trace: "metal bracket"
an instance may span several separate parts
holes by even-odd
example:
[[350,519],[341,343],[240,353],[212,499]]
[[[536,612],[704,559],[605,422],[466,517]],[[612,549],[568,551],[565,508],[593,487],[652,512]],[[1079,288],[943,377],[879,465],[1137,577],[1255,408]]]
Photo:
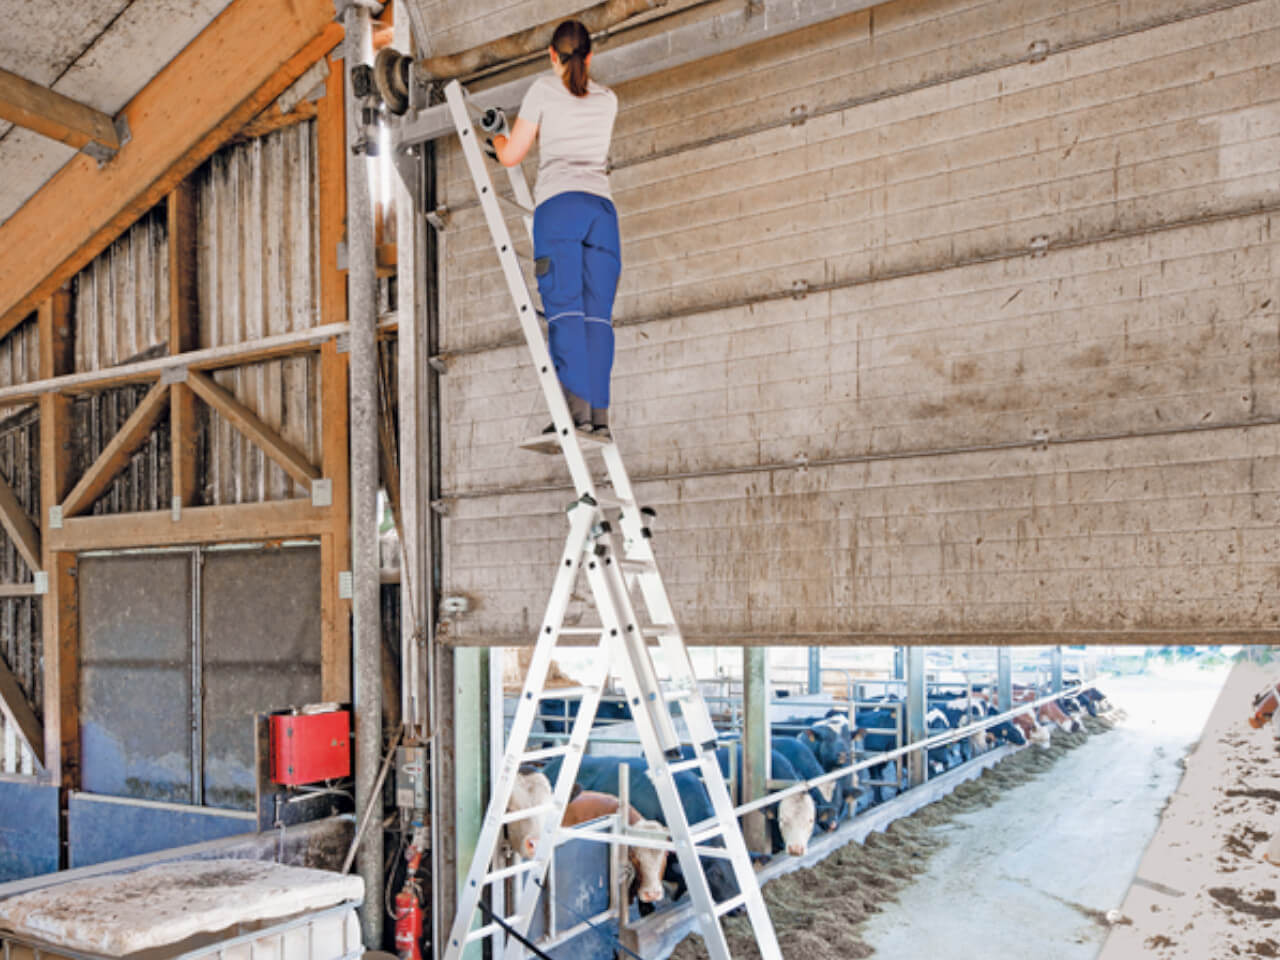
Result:
[[1029,53],[1028,62],[1033,63],[1039,63],[1046,59],[1049,54],[1050,48],[1049,43],[1047,39],[1039,39],[1029,44]]
[[791,108],[789,112],[790,118],[790,126],[797,127],[802,125],[808,120],[808,113],[806,104],[800,104]]
[[450,211],[447,205],[442,205],[437,206],[433,211],[429,211],[425,215],[428,222],[437,231],[444,231],[448,226],[450,218]]
[[1032,439],[1036,449],[1047,450],[1049,445],[1050,435],[1048,428],[1040,428],[1033,431]]
[[182,503],[182,498],[175,494],[171,499],[171,521],[177,523],[181,521]]
[[311,497],[312,505],[316,507],[330,507],[333,502],[332,478],[320,478],[311,482]]
[[1032,257],[1043,257],[1046,253],[1050,242],[1048,236],[1042,234],[1032,238],[1029,245],[1030,252]]
[[100,167],[104,165],[116,156],[121,148],[131,141],[131,133],[126,116],[122,114],[113,119],[113,124],[119,143],[119,148],[113,149],[95,141],[89,141],[81,150],[87,155],[94,159]]
[[49,576],[47,572],[43,571],[33,571],[33,592],[38,595],[43,595],[49,593]]
[[384,3],[379,0],[333,0],[335,9],[335,16],[339,19],[343,17],[348,9],[353,7],[366,9],[375,14],[380,13],[384,7]]
[[169,385],[187,382],[187,365],[166,367],[161,370],[160,384]]
[[444,358],[438,354],[434,356],[428,357],[427,362],[431,369],[437,373],[442,375],[447,374],[448,370],[447,364]]
[[440,605],[441,615],[449,617],[465,614],[470,608],[470,602],[467,597],[460,595],[450,595],[442,598]]
[[443,499],[437,499],[430,502],[430,507],[432,511],[441,516],[446,517],[450,515],[451,511],[451,502]]
[[809,281],[801,279],[793,282],[791,290],[793,299],[798,300],[803,299],[809,294]]
[[336,270],[343,271],[348,270],[348,264],[349,260],[348,251],[348,247],[346,241],[338,241],[336,245],[336,251],[335,255],[336,263]]
[[337,353],[341,354],[349,352],[350,337],[348,333],[340,333],[335,338],[335,348]]
[[54,505],[49,508],[48,525],[49,529],[62,529],[63,525],[63,517],[61,505]]
[[348,570],[339,572],[338,593],[340,599],[352,599],[354,591],[353,582],[353,575],[351,571]]

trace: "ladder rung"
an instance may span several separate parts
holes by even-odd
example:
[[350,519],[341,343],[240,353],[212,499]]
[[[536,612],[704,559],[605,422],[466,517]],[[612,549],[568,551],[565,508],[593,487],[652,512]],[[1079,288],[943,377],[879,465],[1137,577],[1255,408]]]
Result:
[[723,834],[725,827],[717,821],[705,829],[690,833],[690,839],[694,845],[700,845],[706,840],[712,839]]
[[686,688],[676,688],[665,691],[664,696],[667,702],[672,702],[684,700],[690,698],[696,694],[694,690]]
[[715,916],[721,917],[746,903],[747,897],[746,893],[742,893],[715,906]]
[[701,758],[694,758],[673,763],[668,765],[668,772],[674,776],[675,774],[689,770],[700,768],[702,764]]
[[527,752],[521,755],[521,763],[531,763],[566,755],[570,752],[570,747],[566,744]]
[[486,875],[483,882],[486,885],[538,868],[541,864],[536,860],[525,860],[511,866],[494,871]]
[[562,627],[559,631],[559,636],[566,637],[594,637],[598,638],[604,630],[604,626],[594,626],[592,627]]
[[501,819],[502,824],[506,824],[545,815],[558,809],[557,804],[549,803],[504,813]]
[[[573,686],[567,687],[544,688],[536,697],[540,700],[581,697],[597,692],[599,688],[587,686]],[[600,631],[596,629],[591,635],[598,635]]]
[[605,509],[621,509],[633,505],[631,501],[621,500],[596,494],[593,498],[599,507]]
[[[502,931],[503,929],[498,923],[494,922],[478,928],[470,932],[466,937],[464,942],[468,944],[482,940]],[[515,916],[503,918],[508,925],[518,928],[517,924],[524,919],[522,916],[517,915]]]

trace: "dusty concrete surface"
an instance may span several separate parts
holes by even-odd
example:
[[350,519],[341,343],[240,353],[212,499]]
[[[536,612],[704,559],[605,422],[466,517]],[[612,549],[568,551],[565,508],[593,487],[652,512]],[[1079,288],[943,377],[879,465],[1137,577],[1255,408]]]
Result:
[[1280,673],[1280,667],[1240,664],[1233,670],[1196,750],[1188,758],[1186,775],[1170,802],[1121,909],[1133,923],[1113,929],[1098,960],[1223,960],[1280,957],[1280,870],[1262,859],[1280,826],[1280,762],[1274,725],[1255,731],[1245,723],[1253,695]]
[[1037,956],[1054,960],[1092,960],[1108,933],[1107,912],[1120,907],[1144,850],[1157,827],[1162,808],[1179,783],[1182,759],[1198,738],[1227,672],[1176,666],[1154,676],[1108,680],[1101,688],[1128,716],[1108,735],[1091,737],[1086,748],[1069,752],[1045,775],[1008,791],[989,807],[963,814],[933,832],[948,844],[933,857],[925,874],[899,896],[899,903],[867,924],[863,936],[880,957],[947,956],[952,960],[1021,960],[1034,942]]
[[[1055,734],[1051,750],[1025,749],[947,797],[869,837],[864,845],[851,844],[815,867],[780,878],[764,888],[784,956],[806,960],[867,957],[906,958],[945,956],[950,960],[1022,960],[1033,945],[1036,957],[1065,960],[1094,958],[1109,928],[1106,912],[1119,906],[1166,800],[1179,783],[1182,757],[1198,736],[1226,674],[1179,668],[1156,676],[1107,682],[1103,689],[1127,715],[1117,726],[1090,720],[1091,734]],[[734,957],[757,957],[746,921],[734,918],[726,925]],[[687,939],[672,956],[686,960],[706,955],[699,937]]]

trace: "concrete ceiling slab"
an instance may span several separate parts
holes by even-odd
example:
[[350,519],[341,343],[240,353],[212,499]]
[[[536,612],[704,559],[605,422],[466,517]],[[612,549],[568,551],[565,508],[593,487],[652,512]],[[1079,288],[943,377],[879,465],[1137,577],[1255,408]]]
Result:
[[[0,33],[0,66],[114,116],[225,8],[232,0],[49,0],[40,4],[24,0],[0,0],[0,21],[7,25]],[[0,223],[4,222],[75,154],[68,148],[5,124],[0,129]]]

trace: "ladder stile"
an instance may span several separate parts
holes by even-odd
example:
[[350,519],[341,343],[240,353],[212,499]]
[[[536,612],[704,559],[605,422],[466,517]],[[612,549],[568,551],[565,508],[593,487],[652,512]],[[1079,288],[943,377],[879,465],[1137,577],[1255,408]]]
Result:
[[[716,733],[653,552],[649,532],[617,445],[581,436],[574,427],[539,324],[539,316],[499,201],[472,123],[473,106],[457,80],[443,90],[467,165],[555,428],[545,442],[559,444],[579,498],[568,511],[569,530],[470,868],[459,892],[457,912],[442,954],[444,960],[459,960],[467,945],[492,938],[493,956],[520,960],[525,948],[502,924],[525,937],[544,889],[555,849],[561,839],[592,834],[560,827],[612,666],[619,675],[676,855],[683,870],[698,926],[712,960],[733,960],[720,918],[739,906],[747,909],[763,960],[782,960],[775,934],[715,751]],[[594,638],[596,652],[584,683],[558,694],[580,696],[578,712],[569,722],[568,741],[554,746],[530,742],[544,701],[558,692],[546,686],[555,651],[562,638]],[[523,762],[561,760],[551,799],[515,815],[507,812]],[[506,823],[536,821],[538,839],[530,859],[505,866],[497,859]],[[691,826],[680,799],[678,776],[700,775],[715,816]],[[598,627],[565,627],[564,620],[579,575],[585,575],[600,617]],[[701,861],[703,857],[729,860],[740,892],[718,905]],[[510,916],[477,916],[487,886],[516,879],[518,890]],[[506,169],[516,207],[532,211],[534,201],[519,165]],[[586,456],[598,449],[604,458],[609,488],[603,496],[597,491]],[[671,712],[676,702],[689,733],[692,758],[685,753]],[[647,640],[656,636],[671,682],[660,680]],[[532,217],[521,216],[531,236]],[[632,586],[639,586],[639,602],[633,601]],[[618,513],[620,530],[608,518]],[[724,846],[702,846],[708,840]]]

